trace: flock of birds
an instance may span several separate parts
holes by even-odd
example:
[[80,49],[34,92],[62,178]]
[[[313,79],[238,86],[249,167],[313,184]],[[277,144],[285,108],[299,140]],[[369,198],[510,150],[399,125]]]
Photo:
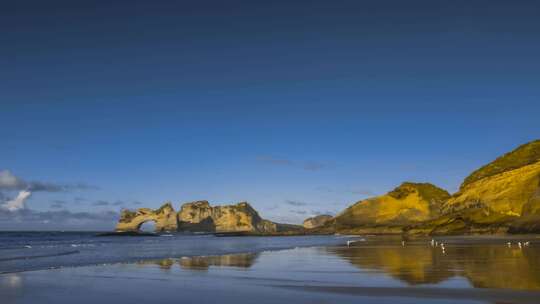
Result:
[[[517,242],[518,247],[520,248],[524,247],[528,247],[530,244],[530,242],[528,241],[526,242]],[[507,242],[507,246],[510,248],[512,247],[512,243],[511,242]]]
[[[437,248],[440,247],[442,251],[443,254],[446,254],[446,248],[444,243],[443,242],[439,242],[433,239],[431,239],[430,243],[431,247]],[[523,242],[519,241],[516,244],[520,249],[524,247],[528,247],[530,245],[530,241]],[[357,242],[359,242],[359,240],[348,240],[347,243],[347,247],[349,247],[353,244]],[[402,247],[406,247],[406,243],[403,239],[401,242]],[[510,242],[505,243],[507,244],[508,248],[511,248],[513,244]]]
[[[431,247],[439,247],[439,242],[434,240],[433,238],[430,243],[431,245]],[[443,254],[446,254],[446,250],[445,246],[443,242],[440,243],[440,247],[441,249]]]

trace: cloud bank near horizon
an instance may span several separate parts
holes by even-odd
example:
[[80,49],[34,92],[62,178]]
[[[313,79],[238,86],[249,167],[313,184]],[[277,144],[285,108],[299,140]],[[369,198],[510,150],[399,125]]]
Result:
[[[112,211],[88,212],[73,212],[65,209],[61,210],[41,211],[34,210],[27,205],[28,199],[32,196],[34,192],[68,192],[74,190],[88,190],[99,189],[96,187],[81,183],[75,184],[59,184],[33,181],[29,182],[18,177],[8,170],[0,170],[0,229],[7,229],[11,230],[16,229],[25,230],[29,227],[34,230],[37,226],[43,229],[49,229],[80,228],[84,229],[110,226],[114,224],[119,215],[118,212]],[[50,207],[54,209],[61,209],[65,207],[66,202],[61,200],[54,200]],[[14,198],[9,198],[8,193],[18,192]],[[82,201],[82,198],[77,197],[76,201]]]

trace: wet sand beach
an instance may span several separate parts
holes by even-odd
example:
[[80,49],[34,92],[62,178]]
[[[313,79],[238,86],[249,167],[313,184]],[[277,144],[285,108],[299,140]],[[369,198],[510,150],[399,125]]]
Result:
[[[504,238],[448,238],[440,241],[433,247],[427,239],[407,241],[403,244],[397,238],[367,237],[351,246],[339,245],[309,247],[251,253],[150,259],[134,262],[7,273],[0,276],[0,293],[4,303],[146,303],[150,302],[205,303],[453,303],[537,303],[540,296],[540,242],[533,238],[528,245],[519,247],[515,239],[509,247]],[[444,252],[439,243],[444,241]]]

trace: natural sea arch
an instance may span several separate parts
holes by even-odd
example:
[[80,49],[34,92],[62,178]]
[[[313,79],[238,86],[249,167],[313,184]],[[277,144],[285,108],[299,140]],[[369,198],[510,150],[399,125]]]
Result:
[[149,232],[155,232],[156,230],[156,221],[152,219],[150,219],[140,223],[137,228],[138,231]]

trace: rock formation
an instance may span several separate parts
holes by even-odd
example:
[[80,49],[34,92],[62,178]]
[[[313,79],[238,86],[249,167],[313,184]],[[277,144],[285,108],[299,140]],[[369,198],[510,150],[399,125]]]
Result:
[[178,227],[176,216],[176,212],[169,201],[158,209],[154,210],[147,208],[141,208],[136,211],[131,211],[126,209],[122,210],[119,221],[116,227],[116,231],[124,232],[127,231],[138,231],[143,223],[151,221],[155,221],[155,228],[157,232],[166,231],[176,231]]
[[275,223],[261,218],[257,211],[245,201],[234,205],[216,206],[212,206],[206,201],[198,201],[182,205],[180,212],[176,213],[171,203],[167,203],[158,209],[154,210],[147,208],[141,208],[136,211],[127,210],[123,210],[116,228],[116,232],[134,232],[139,231],[142,224],[151,221],[155,222],[156,231],[180,231],[203,232],[247,232],[257,234],[289,233],[302,230],[301,226],[281,224]]
[[260,233],[273,233],[278,232],[277,224],[267,220],[262,219],[254,208],[246,202],[242,202],[235,205],[216,206],[212,207],[207,201],[197,201],[182,205],[181,209],[178,215],[179,230],[188,231],[232,232],[246,231]]
[[312,217],[311,217],[303,221],[303,227],[307,229],[311,229],[323,226],[325,224],[333,218],[331,215],[320,215]]
[[433,185],[428,183],[417,183],[405,182],[390,192],[384,195],[360,201],[348,208],[326,224],[324,227],[328,229],[333,229],[339,232],[348,233],[400,233],[403,227],[414,223],[418,223],[438,217],[440,213],[440,207],[450,196],[448,192]]

